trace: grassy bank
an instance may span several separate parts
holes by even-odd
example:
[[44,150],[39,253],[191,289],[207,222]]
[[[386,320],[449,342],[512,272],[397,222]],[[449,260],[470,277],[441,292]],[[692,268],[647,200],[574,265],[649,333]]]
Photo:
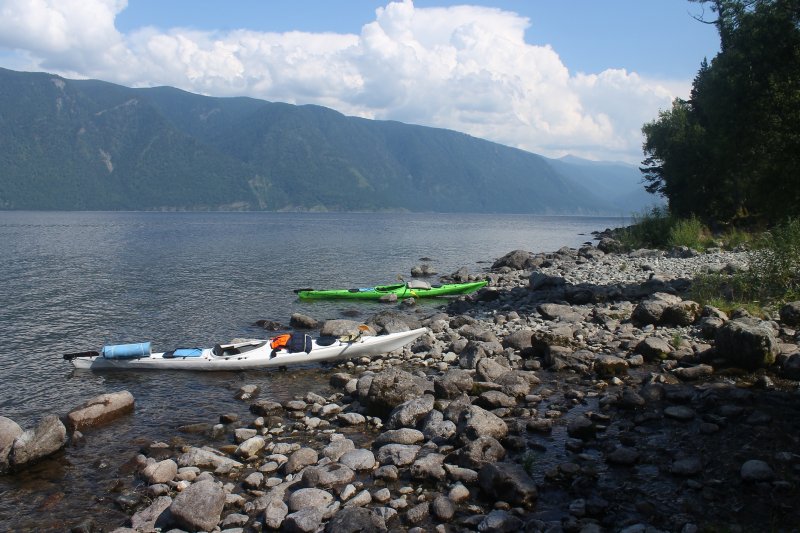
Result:
[[694,280],[691,298],[703,305],[712,305],[726,311],[743,308],[754,314],[764,314],[764,310],[772,309],[785,302],[800,299],[800,219],[788,219],[783,223],[763,231],[746,231],[735,228],[714,232],[697,218],[681,219],[670,214],[665,208],[655,208],[650,211],[634,217],[634,225],[617,230],[616,236],[628,249],[647,248],[672,249],[678,247],[686,247],[699,251],[706,251],[712,248],[746,251],[747,268],[741,271],[704,274]]

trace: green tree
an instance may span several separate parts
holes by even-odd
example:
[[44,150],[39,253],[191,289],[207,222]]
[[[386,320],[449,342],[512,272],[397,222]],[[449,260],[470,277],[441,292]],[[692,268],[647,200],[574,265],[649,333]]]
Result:
[[800,150],[800,0],[716,0],[696,3],[709,4],[718,18],[713,21],[720,33],[721,51],[710,63],[704,61],[694,81],[690,101],[677,100],[670,111],[661,113],[656,121],[643,125],[645,135],[643,171],[648,190],[665,195],[674,213],[682,216],[697,215],[707,220],[728,222],[743,220],[770,224],[800,213],[800,177],[798,171]]

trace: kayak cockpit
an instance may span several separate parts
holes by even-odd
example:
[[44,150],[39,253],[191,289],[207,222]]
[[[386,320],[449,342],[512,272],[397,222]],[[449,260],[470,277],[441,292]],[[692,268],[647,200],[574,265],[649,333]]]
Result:
[[261,348],[266,345],[268,341],[256,340],[246,341],[238,343],[220,344],[215,345],[212,350],[212,354],[217,357],[227,357],[244,354],[244,353]]

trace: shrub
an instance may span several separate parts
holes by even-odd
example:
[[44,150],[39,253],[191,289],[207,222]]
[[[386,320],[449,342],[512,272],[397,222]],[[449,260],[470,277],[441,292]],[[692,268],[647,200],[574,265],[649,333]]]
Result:
[[690,219],[673,220],[670,226],[669,231],[668,244],[673,247],[684,246],[698,250],[705,249],[711,242],[711,238],[707,229],[698,218],[692,216]]

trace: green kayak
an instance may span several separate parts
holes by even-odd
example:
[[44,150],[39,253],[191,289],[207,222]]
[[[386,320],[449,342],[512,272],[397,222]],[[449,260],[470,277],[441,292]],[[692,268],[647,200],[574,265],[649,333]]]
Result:
[[407,283],[403,283],[365,288],[323,290],[305,289],[295,290],[300,299],[364,299],[377,300],[386,295],[395,294],[398,299],[411,298],[434,297],[467,294],[475,291],[486,285],[488,281],[434,285],[414,280]]

